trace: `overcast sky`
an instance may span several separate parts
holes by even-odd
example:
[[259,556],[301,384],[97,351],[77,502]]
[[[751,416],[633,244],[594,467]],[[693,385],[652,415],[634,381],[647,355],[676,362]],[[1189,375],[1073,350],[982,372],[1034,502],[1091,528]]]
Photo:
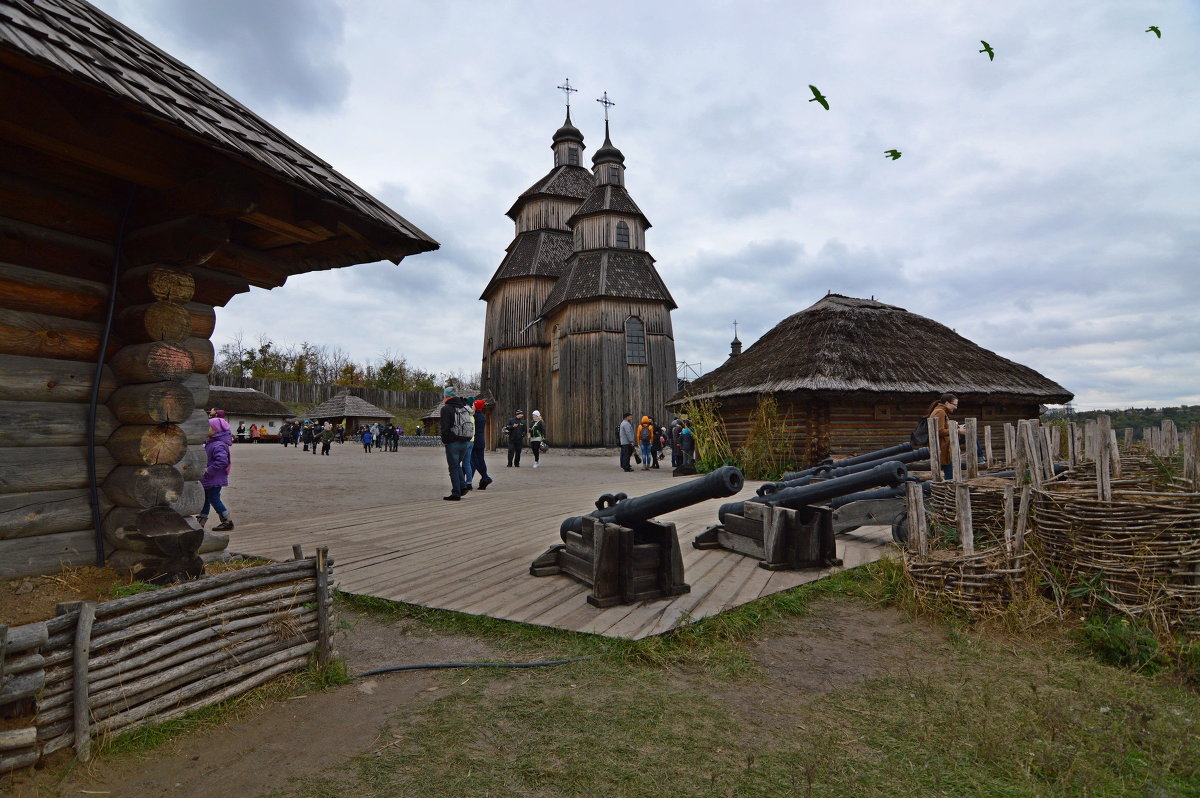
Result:
[[[705,373],[726,359],[735,318],[745,345],[830,291],[877,299],[935,319],[984,347],[1038,370],[1075,393],[1077,408],[1200,404],[1200,4],[1192,0],[1041,0],[737,2],[401,2],[397,0],[99,0],[98,5],[214,82],[442,243],[437,253],[295,277],[274,291],[254,289],[218,312],[217,345],[236,335],[336,346],[365,361],[390,350],[425,370],[475,372],[480,368],[484,306],[479,297],[514,234],[504,210],[551,167],[550,136],[563,120],[562,79],[577,87],[572,114],[592,154],[603,140],[602,91],[614,100],[611,135],[626,157],[628,190],[653,224],[646,244],[680,308],[673,313],[677,358]],[[809,83],[819,87],[832,109],[810,102]],[[992,44],[995,61],[980,53],[982,39]]]

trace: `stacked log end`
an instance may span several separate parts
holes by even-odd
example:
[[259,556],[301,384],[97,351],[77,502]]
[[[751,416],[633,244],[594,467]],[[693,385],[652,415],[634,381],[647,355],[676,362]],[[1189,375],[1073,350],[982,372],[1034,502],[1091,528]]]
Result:
[[[209,430],[205,406],[214,351],[209,337],[215,326],[215,312],[211,306],[195,301],[196,280],[186,267],[203,262],[220,243],[220,231],[191,220],[164,226],[140,236],[132,256],[159,257],[163,261],[139,264],[126,272],[119,288],[127,304],[116,322],[124,345],[112,355],[110,365],[117,383],[106,404],[116,425],[105,445],[115,465],[104,482],[104,493],[114,506],[103,522],[105,542],[113,548],[110,564],[136,578],[160,583],[197,576],[204,571],[201,554],[223,551],[228,536],[204,534],[189,517],[200,512],[204,496],[199,481],[204,469],[203,445]],[[204,234],[189,238],[194,227]]]

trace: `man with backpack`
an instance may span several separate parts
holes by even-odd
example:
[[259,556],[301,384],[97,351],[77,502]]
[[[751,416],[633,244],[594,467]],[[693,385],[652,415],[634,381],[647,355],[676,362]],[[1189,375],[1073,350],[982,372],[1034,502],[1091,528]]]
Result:
[[460,501],[464,492],[464,475],[461,463],[469,453],[474,435],[474,421],[472,413],[465,398],[458,396],[454,386],[446,386],[444,390],[444,403],[440,413],[441,439],[445,447],[446,457],[452,488],[451,494],[442,498],[448,501]]

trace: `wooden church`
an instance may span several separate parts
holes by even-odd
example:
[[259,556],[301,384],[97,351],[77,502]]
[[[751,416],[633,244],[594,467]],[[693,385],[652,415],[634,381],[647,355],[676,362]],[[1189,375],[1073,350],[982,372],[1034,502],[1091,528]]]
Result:
[[677,390],[675,351],[670,311],[676,307],[646,248],[645,232],[651,225],[625,188],[625,156],[612,143],[606,118],[604,143],[592,157],[591,173],[582,164],[585,137],[571,122],[569,104],[565,123],[552,135],[553,169],[518,197],[506,214],[515,222],[515,237],[481,297],[487,303],[481,389],[495,399],[488,440],[496,444],[498,430],[516,410],[540,410],[546,422],[548,439],[555,446],[592,447],[617,445],[616,431],[624,412],[665,418],[666,402]]

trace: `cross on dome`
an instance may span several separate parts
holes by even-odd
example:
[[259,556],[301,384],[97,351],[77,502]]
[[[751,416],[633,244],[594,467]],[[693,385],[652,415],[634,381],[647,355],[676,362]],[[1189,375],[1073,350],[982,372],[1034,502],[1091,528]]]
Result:
[[559,90],[563,92],[566,98],[566,106],[569,110],[570,106],[571,94],[578,92],[578,89],[574,88],[570,85],[569,78],[564,81],[564,84],[556,87]]
[[602,98],[597,98],[595,102],[601,103],[604,107],[604,116],[606,123],[609,121],[608,110],[611,107],[615,105],[615,103],[609,99],[606,91],[602,94]]

